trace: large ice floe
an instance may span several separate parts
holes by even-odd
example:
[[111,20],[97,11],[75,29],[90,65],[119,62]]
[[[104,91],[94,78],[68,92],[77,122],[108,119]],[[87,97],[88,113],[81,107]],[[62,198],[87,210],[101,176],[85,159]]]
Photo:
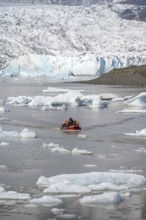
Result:
[[[127,191],[133,188],[140,188],[144,186],[146,182],[146,178],[144,176],[135,174],[122,173],[102,172],[89,172],[91,173],[71,174],[65,174],[49,177],[49,178],[42,176],[38,179],[37,184],[40,188],[44,189],[43,192],[46,193],[73,193],[86,194],[94,192],[98,192],[98,195],[101,190],[117,191],[126,190],[128,190]],[[113,199],[109,201],[115,201],[115,191],[113,195],[112,193],[108,198],[112,195]],[[108,200],[104,194],[103,196],[103,200],[105,200],[108,204]],[[94,199],[98,201],[98,198]],[[121,196],[121,198],[125,198],[123,197]]]
[[43,193],[54,193],[57,197],[67,198],[67,195],[79,195],[79,201],[82,205],[95,206],[101,205],[103,204],[107,206],[111,204],[117,205],[130,197],[130,193],[134,190],[142,190],[146,183],[146,178],[141,175],[129,173],[107,172],[89,172],[91,173],[69,174],[65,174],[49,177],[49,178],[42,176],[39,178],[36,184],[42,189],[43,189]]
[[34,138],[36,137],[36,133],[35,132],[30,130],[27,128],[23,129],[21,132],[15,131],[17,130],[9,131],[3,131],[1,127],[0,128],[0,138]]

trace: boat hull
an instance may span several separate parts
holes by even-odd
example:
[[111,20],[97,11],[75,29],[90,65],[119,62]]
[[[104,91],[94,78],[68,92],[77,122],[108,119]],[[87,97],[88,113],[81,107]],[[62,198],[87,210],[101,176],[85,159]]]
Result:
[[73,126],[62,127],[59,129],[64,130],[75,130],[73,131],[77,130],[81,130],[81,127],[80,126],[76,126],[72,125]]

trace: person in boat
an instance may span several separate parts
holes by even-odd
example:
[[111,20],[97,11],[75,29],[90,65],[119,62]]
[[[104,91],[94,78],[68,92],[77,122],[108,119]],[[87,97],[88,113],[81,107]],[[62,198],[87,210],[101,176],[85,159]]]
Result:
[[76,124],[75,123],[75,122],[72,118],[71,116],[68,121],[68,126]]
[[72,117],[70,117],[69,120],[65,120],[62,124],[62,127],[68,127],[74,125],[79,125],[79,122],[75,120],[72,119]]

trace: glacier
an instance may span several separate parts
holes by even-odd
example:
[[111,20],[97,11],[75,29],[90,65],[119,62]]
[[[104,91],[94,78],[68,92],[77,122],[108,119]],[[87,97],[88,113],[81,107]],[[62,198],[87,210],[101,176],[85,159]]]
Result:
[[25,77],[30,76],[44,76],[64,78],[80,76],[98,76],[107,72],[115,68],[120,68],[132,65],[139,65],[146,64],[146,23],[139,20],[129,20],[123,19],[118,15],[126,9],[136,10],[136,5],[121,4],[121,1],[116,0],[112,1],[104,1],[100,4],[88,5],[82,5],[76,6],[70,5],[30,4],[10,4],[9,6],[4,4],[0,5],[0,76],[21,76]]

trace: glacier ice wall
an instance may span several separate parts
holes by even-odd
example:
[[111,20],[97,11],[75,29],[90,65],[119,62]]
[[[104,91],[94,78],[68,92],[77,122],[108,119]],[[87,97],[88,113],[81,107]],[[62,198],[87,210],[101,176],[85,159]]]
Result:
[[146,57],[128,57],[124,56],[119,58],[120,57],[115,56],[99,57],[95,55],[91,54],[88,54],[80,56],[73,57],[69,56],[64,57],[64,56],[39,55],[37,55],[31,54],[29,55],[20,56],[20,57],[16,59],[13,59],[6,68],[0,71],[0,75],[3,76],[40,76],[45,75],[43,76],[58,77],[64,78],[71,76],[98,76],[107,72],[113,69],[114,68],[119,68],[126,67],[132,65],[141,65],[145,63],[146,63]]

